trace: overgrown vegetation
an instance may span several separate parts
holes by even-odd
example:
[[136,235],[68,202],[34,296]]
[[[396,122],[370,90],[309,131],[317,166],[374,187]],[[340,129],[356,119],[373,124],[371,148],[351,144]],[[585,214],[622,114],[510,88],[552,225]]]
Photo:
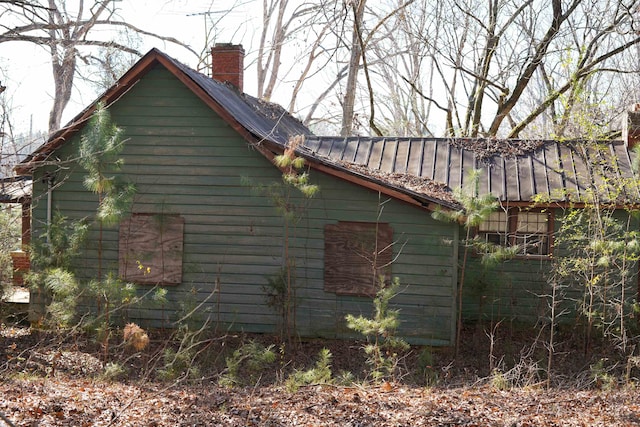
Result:
[[13,273],[13,267],[10,252],[21,249],[20,245],[21,235],[21,211],[20,206],[5,204],[0,206],[0,300],[11,284]]
[[404,340],[395,335],[400,322],[398,309],[389,309],[390,300],[399,292],[400,284],[399,278],[395,277],[389,285],[385,285],[383,276],[379,280],[379,288],[373,301],[374,313],[372,317],[368,318],[361,315],[357,316],[350,314],[346,315],[347,327],[365,336],[367,341],[363,348],[367,356],[366,362],[370,369],[369,373],[374,382],[396,379],[399,356],[399,351],[407,350],[409,346]]
[[[25,279],[36,296],[35,308],[44,306],[40,323],[44,327],[66,329],[74,326],[93,332],[107,356],[113,326],[112,317],[117,313],[121,322],[126,321],[126,308],[139,302],[137,291],[133,284],[124,282],[112,271],[103,274],[103,227],[117,224],[129,210],[135,193],[135,187],[120,178],[117,174],[123,163],[119,156],[123,147],[122,130],[112,123],[109,111],[100,103],[80,139],[78,162],[87,172],[84,181],[85,187],[99,197],[95,216],[76,219],[68,218],[59,213],[53,214],[51,222],[34,241],[31,255],[33,268]],[[87,248],[89,237],[93,237],[92,225],[95,221],[98,227],[96,277],[92,279],[78,274],[78,258]]]
[[266,346],[252,340],[243,344],[237,349],[233,351],[232,355],[226,358],[226,369],[220,377],[219,384],[224,386],[231,387],[241,385],[250,385],[255,384],[265,367],[275,362],[276,358],[273,345]]
[[[639,342],[638,325],[635,319],[639,313],[637,300],[633,297],[637,291],[637,274],[635,270],[640,256],[640,235],[638,229],[638,212],[617,210],[610,206],[604,206],[597,203],[586,203],[583,207],[564,210],[559,227],[555,234],[555,253],[548,276],[548,292],[546,296],[549,309],[544,324],[548,329],[547,350],[547,371],[551,382],[556,341],[555,332],[559,325],[570,323],[569,313],[575,313],[575,329],[581,333],[582,339],[581,348],[585,355],[592,355],[595,342],[601,340],[629,360],[635,357]],[[607,375],[595,375],[601,383]]]
[[637,226],[637,212],[622,213],[602,206],[588,205],[583,208],[569,210],[564,213],[561,224],[556,236],[557,255],[554,259],[551,280],[555,286],[563,289],[562,296],[567,301],[575,300],[576,311],[584,321],[585,352],[591,347],[594,334],[611,339],[624,351],[636,343],[637,325],[632,320],[636,313],[636,306],[631,297],[636,287],[632,267],[638,260],[640,253],[640,236]]
[[32,268],[25,278],[32,292],[36,299],[32,305],[32,310],[39,310],[43,305],[46,311],[36,313],[40,316],[39,323],[44,326],[52,328],[67,327],[76,319],[76,306],[82,295],[83,290],[77,283],[76,276],[73,272],[73,263],[84,247],[88,230],[88,223],[84,221],[71,221],[56,211],[52,218],[52,222],[44,232],[44,236],[34,239],[31,252],[31,262]]
[[[580,194],[564,194],[565,199],[574,200],[574,204],[556,212],[557,227],[554,233],[554,252],[547,275],[547,292],[539,297],[546,299],[548,309],[540,324],[547,332],[546,337],[548,386],[552,383],[553,367],[556,358],[557,332],[558,327],[570,327],[582,337],[581,349],[585,356],[593,355],[596,344],[607,345],[629,361],[634,360],[640,343],[637,317],[640,312],[637,299],[638,263],[640,259],[640,233],[638,229],[640,213],[627,197],[628,188],[636,188],[639,182],[620,179],[612,180],[593,181],[588,189]],[[602,150],[595,141],[588,146],[583,144],[576,147],[576,154],[586,156],[586,150]],[[602,167],[605,171],[611,168],[613,160],[603,153],[601,164],[593,167]],[[548,203],[547,197],[537,197],[537,203]],[[601,381],[607,376],[598,374],[593,376]],[[592,365],[601,367],[606,361],[602,360]]]
[[[79,324],[99,342],[102,359],[97,377],[113,382],[134,374],[131,366],[139,368],[141,377],[170,383],[213,380],[226,387],[257,386],[267,375],[271,384],[283,385],[289,392],[296,392],[304,385],[342,384],[344,380],[389,384],[413,377],[419,384],[433,387],[449,381],[452,365],[443,362],[450,354],[429,348],[412,348],[396,335],[402,312],[392,308],[392,300],[400,291],[400,280],[396,277],[389,283],[380,276],[372,316],[346,315],[347,327],[364,337],[364,370],[360,372],[343,371],[337,379],[333,372],[333,353],[327,347],[320,350],[313,365],[297,366],[281,346],[280,360],[273,344],[265,344],[254,339],[226,346],[228,337],[211,337],[204,302],[184,300],[174,334],[159,335],[154,347],[149,336],[159,331],[146,331],[136,324],[129,324],[121,331],[116,325],[128,321],[127,309],[140,301],[136,287],[120,280],[112,271],[102,274],[90,281],[75,275],[76,258],[84,249],[92,218],[72,221],[57,213],[42,239],[37,240],[33,253],[34,271],[27,277],[32,290],[42,293],[47,308],[42,325],[58,332]],[[610,390],[622,383],[637,386],[638,355],[637,302],[630,298],[637,283],[635,269],[640,258],[640,233],[638,229],[638,213],[632,210],[624,211],[597,202],[595,196],[577,208],[563,211],[555,236],[555,252],[550,261],[549,294],[539,296],[548,301],[549,311],[542,326],[548,333],[543,352],[537,351],[542,334],[535,334],[527,347],[498,350],[499,322],[488,335],[489,349],[483,349],[484,366],[469,371],[459,362],[459,371],[500,391],[521,387],[534,387],[545,382],[551,387],[557,355],[571,352],[572,334],[579,329],[583,334],[581,361],[589,369],[579,372],[582,386]],[[295,235],[295,225],[304,212],[302,204],[318,190],[309,183],[303,160],[295,156],[295,142],[276,162],[283,170],[283,182],[289,187],[268,192],[284,218],[284,265],[276,275],[270,277],[265,290],[268,305],[278,311],[283,320],[282,334],[290,337],[295,331],[295,257],[289,255],[289,239]],[[435,216],[461,222],[465,230],[457,296],[458,312],[455,357],[463,347],[462,298],[469,257],[474,251],[486,262],[499,262],[514,255],[516,247],[501,249],[475,237],[472,231],[498,207],[494,198],[479,195],[475,177],[475,188],[458,196],[462,210],[451,213],[438,212]],[[112,156],[85,163],[88,173],[86,185],[98,194],[98,210],[95,218],[99,226],[116,223],[128,209],[132,187],[117,183],[109,164],[119,165],[117,150],[111,151],[108,143],[100,149],[83,147],[85,155]],[[52,377],[70,352],[55,351],[35,362],[37,357],[11,353],[16,349],[9,346],[1,351],[8,355],[3,370],[27,360],[45,367],[42,372]],[[556,340],[569,310],[578,315],[561,342]],[[98,302],[99,311],[78,313],[77,308],[86,299]],[[156,303],[166,305],[167,290],[159,288],[148,292]],[[118,131],[104,133],[111,144],[120,145]],[[376,250],[372,255],[372,271],[376,271]],[[117,312],[119,322],[111,322]],[[612,354],[623,358],[608,358]]]
[[297,148],[302,144],[304,136],[296,136],[291,138],[288,145],[283,154],[275,156],[273,161],[282,172],[281,180],[267,185],[255,185],[246,178],[243,178],[245,184],[250,186],[259,193],[264,194],[270,199],[283,219],[282,256],[282,265],[279,271],[267,279],[267,283],[264,287],[267,305],[281,316],[281,338],[291,341],[296,332],[296,257],[291,249],[291,239],[295,238],[295,230],[298,223],[303,217],[310,201],[319,192],[319,186],[310,183],[310,176],[305,167],[305,159],[296,153]]
[[115,174],[119,171],[124,163],[120,155],[124,145],[123,137],[124,131],[111,121],[110,114],[103,104],[99,103],[93,115],[80,139],[79,155],[78,162],[87,172],[84,182],[85,187],[98,196],[98,205],[95,218],[98,224],[99,232],[97,243],[98,258],[97,273],[98,280],[102,280],[103,227],[118,224],[130,209],[136,189],[133,184],[125,181]]
[[321,384],[329,384],[333,382],[331,364],[332,355],[329,349],[323,347],[318,354],[318,357],[314,367],[306,370],[295,370],[286,380],[285,385],[288,391],[295,392],[302,386],[306,385]]
[[456,356],[460,347],[460,338],[463,325],[462,311],[463,293],[469,258],[473,252],[481,254],[483,265],[493,265],[506,259],[513,257],[518,250],[516,246],[502,247],[479,239],[474,233],[478,226],[489,218],[489,215],[499,207],[496,197],[490,194],[480,194],[479,183],[480,171],[473,171],[468,180],[469,184],[461,189],[456,189],[454,196],[460,205],[460,209],[450,211],[442,209],[436,209],[431,216],[438,220],[459,223],[463,225],[465,236],[457,243],[464,249],[459,264],[459,269],[456,301],[457,305],[456,339],[455,344]]

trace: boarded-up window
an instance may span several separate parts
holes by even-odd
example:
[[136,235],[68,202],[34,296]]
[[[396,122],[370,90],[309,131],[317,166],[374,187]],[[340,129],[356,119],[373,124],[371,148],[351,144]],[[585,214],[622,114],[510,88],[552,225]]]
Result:
[[119,275],[125,280],[141,284],[160,284],[165,285],[182,283],[182,265],[184,218],[175,215],[135,214],[120,224],[119,237]]
[[324,288],[326,292],[333,292],[337,294],[372,296],[376,293],[378,280],[381,275],[385,277],[385,282],[389,281],[391,274],[391,264],[393,257],[393,230],[389,224],[357,222],[340,222],[336,224],[329,224],[325,226],[325,266],[324,277],[325,281]]

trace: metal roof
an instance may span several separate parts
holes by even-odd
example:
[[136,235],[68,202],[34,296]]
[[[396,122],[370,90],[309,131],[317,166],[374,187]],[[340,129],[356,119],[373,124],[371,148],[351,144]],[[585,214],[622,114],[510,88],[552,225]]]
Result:
[[188,67],[157,49],[153,48],[130,69],[110,88],[63,127],[51,135],[47,141],[16,166],[17,173],[25,174],[45,161],[50,153],[56,149],[82,128],[92,115],[99,101],[107,105],[117,101],[120,97],[134,86],[154,66],[160,63],[193,90],[204,93],[202,98],[220,114],[230,116],[232,126],[238,130],[242,129],[251,133],[258,141],[267,140],[284,146],[293,135],[311,135],[310,130],[280,106],[241,93],[230,84],[217,81]]
[[[63,128],[50,136],[49,140],[15,168],[20,174],[28,174],[32,170],[46,163],[48,158],[55,150],[83,128],[84,124],[89,120],[99,100],[108,105],[115,102],[129,90],[151,69],[158,64],[163,65],[238,131],[268,157],[272,157],[274,151],[283,151],[292,136],[303,135],[308,138],[313,136],[309,129],[280,106],[241,93],[231,85],[217,81],[188,67],[156,49],[152,49],[142,58],[97,100],[82,111]],[[408,202],[423,206],[433,207],[433,203],[449,206],[453,206],[449,191],[445,191],[447,197],[442,197],[442,192],[426,191],[431,187],[421,183],[412,185],[398,184],[398,180],[392,181],[372,171],[358,171],[328,157],[317,157],[312,155],[308,157],[312,166],[351,182],[392,195]],[[264,143],[270,147],[266,152],[259,146]]]
[[14,178],[0,179],[0,203],[20,203],[31,196],[32,181],[23,177],[18,178]]
[[552,202],[584,202],[591,193],[601,202],[618,203],[637,203],[640,199],[640,193],[632,165],[632,155],[623,141],[572,142],[519,140],[368,137],[308,137],[305,142],[305,148],[313,155],[356,166],[380,173],[413,176],[443,184],[451,189],[462,188],[470,181],[470,171],[479,170],[479,190],[481,194],[491,193],[503,202],[531,203],[536,196],[542,196]]
[[214,100],[219,104],[239,123],[247,130],[262,139],[268,140],[282,144],[286,144],[290,137],[298,135],[312,135],[310,130],[283,108],[279,105],[261,100],[240,92],[231,84],[215,80],[208,76],[198,72],[159,51],[157,52],[162,55],[190,78]]
[[[585,196],[592,190],[601,202],[640,203],[640,196],[632,166],[632,158],[623,141],[589,143],[553,141],[441,138],[356,137],[314,136],[307,127],[281,107],[241,93],[232,85],[217,81],[188,67],[156,49],[152,49],[115,84],[98,99],[108,105],[116,101],[140,80],[153,67],[161,63],[251,143],[260,146],[263,141],[269,148],[259,150],[269,158],[286,147],[291,137],[304,134],[304,141],[297,151],[308,159],[312,166],[341,178],[372,189],[385,192],[408,202],[433,208],[432,203],[451,207],[455,205],[451,190],[465,187],[471,170],[480,170],[480,192],[493,194],[503,202],[516,203],[531,203],[536,195],[547,196],[551,202],[584,201]],[[17,167],[18,172],[25,174],[45,161],[52,152],[80,130],[91,116],[97,104],[97,99]]]

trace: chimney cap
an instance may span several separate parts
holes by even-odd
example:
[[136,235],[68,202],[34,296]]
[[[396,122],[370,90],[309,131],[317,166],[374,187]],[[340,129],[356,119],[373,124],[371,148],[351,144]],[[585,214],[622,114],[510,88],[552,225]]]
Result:
[[243,45],[241,44],[236,44],[228,42],[217,42],[213,45],[212,49],[218,49],[231,48],[244,51]]
[[218,42],[214,43],[214,46],[235,46],[242,47],[242,44],[237,44],[230,42]]

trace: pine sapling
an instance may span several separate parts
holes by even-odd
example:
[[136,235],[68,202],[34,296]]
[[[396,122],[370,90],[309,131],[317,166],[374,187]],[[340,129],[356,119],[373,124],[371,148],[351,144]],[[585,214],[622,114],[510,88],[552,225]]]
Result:
[[398,361],[398,351],[407,349],[408,345],[405,341],[394,335],[400,324],[399,310],[389,308],[389,304],[392,298],[396,296],[400,287],[399,277],[395,277],[389,286],[385,286],[384,275],[378,279],[379,289],[373,301],[374,307],[374,314],[372,318],[367,318],[361,315],[356,317],[350,314],[346,315],[347,327],[365,336],[368,343],[363,347],[366,354],[366,363],[370,366],[372,379],[377,382],[393,377]]

